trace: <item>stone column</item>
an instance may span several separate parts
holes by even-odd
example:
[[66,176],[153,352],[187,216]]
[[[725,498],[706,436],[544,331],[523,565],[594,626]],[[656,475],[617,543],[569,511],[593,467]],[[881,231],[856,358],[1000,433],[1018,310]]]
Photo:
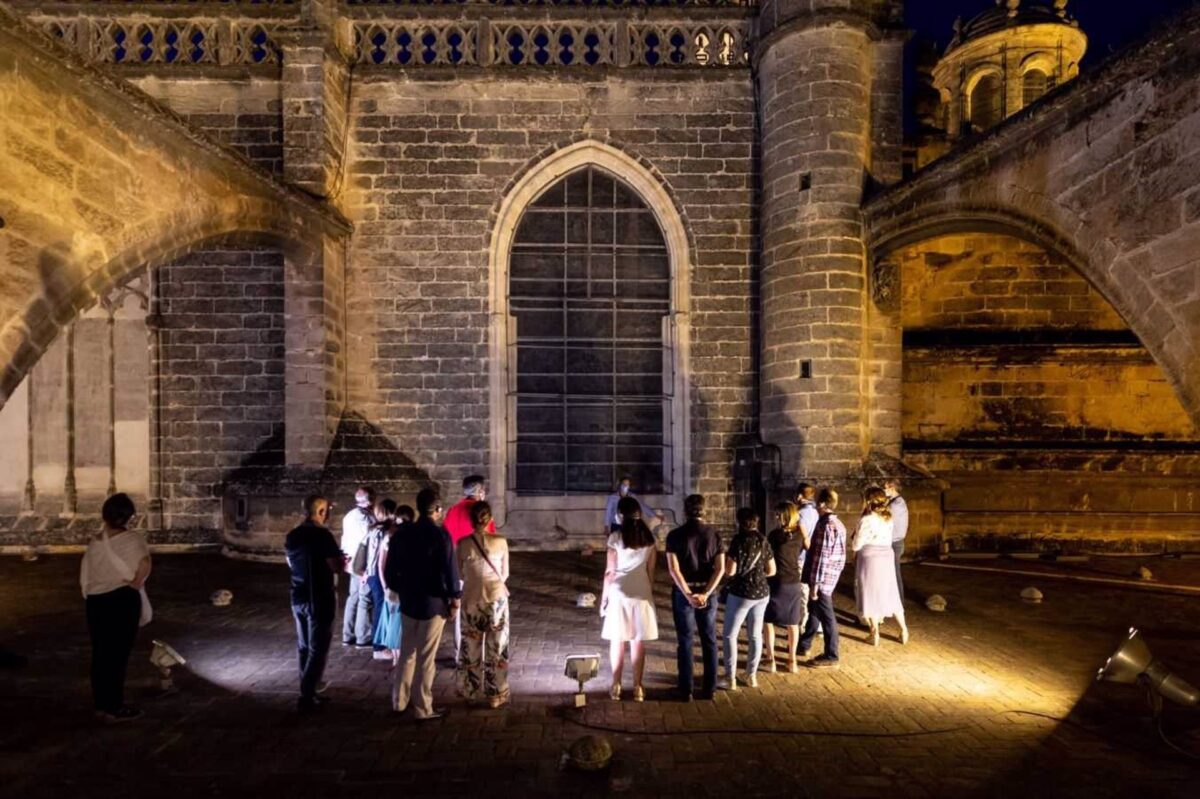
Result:
[[[872,260],[869,265],[869,300],[867,304],[867,359],[866,389],[868,397],[868,448],[896,459],[901,456],[902,384],[902,368],[901,271],[897,263]],[[871,190],[876,190],[898,182],[903,175],[903,92],[904,46],[908,36],[905,31],[887,30],[874,45],[871,105],[871,146],[868,166]]]
[[761,107],[763,208],[761,295],[762,306],[761,425],[763,439],[781,448],[784,478],[805,477],[836,478],[848,476],[859,470],[868,447],[868,395],[865,371],[867,291],[864,236],[860,210],[871,144],[871,100],[874,51],[873,22],[866,11],[850,10],[839,0],[763,0],[756,63]]
[[285,179],[319,197],[335,198],[340,194],[343,180],[347,130],[347,104],[350,75],[348,63],[339,46],[331,0],[304,0],[302,21],[297,27],[281,32],[278,37],[283,59],[281,88],[283,117],[283,163]]
[[[314,230],[310,246],[285,251],[285,457],[288,467],[320,468],[324,463],[345,402],[344,323],[345,243]],[[278,36],[283,53],[282,99],[285,179],[315,195],[337,203],[345,173],[349,64],[338,43],[336,0],[302,0],[300,24]]]
[[319,468],[323,465],[345,403],[344,312],[344,275],[345,247],[343,241],[327,236],[311,249],[293,248],[285,253],[285,457],[288,467]]
[[37,496],[37,489],[34,468],[35,464],[34,413],[36,402],[33,371],[36,367],[31,368],[26,378],[23,382],[26,387],[26,424],[27,476],[23,494],[21,512],[30,514],[35,511]]
[[72,516],[76,515],[78,502],[75,474],[76,451],[75,372],[75,323],[71,323],[65,330],[65,360],[64,381],[66,397],[65,406],[66,442],[62,516]]

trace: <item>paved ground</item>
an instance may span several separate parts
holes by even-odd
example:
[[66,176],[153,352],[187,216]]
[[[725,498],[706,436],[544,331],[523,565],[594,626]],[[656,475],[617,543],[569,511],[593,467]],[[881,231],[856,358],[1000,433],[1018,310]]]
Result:
[[[116,727],[100,726],[90,716],[86,678],[88,649],[76,579],[77,558],[48,558],[33,564],[0,559],[0,639],[31,656],[27,669],[0,673],[0,795],[10,797],[350,796],[768,796],[1197,796],[1200,764],[1169,753],[1143,718],[1143,700],[1133,688],[1092,682],[1095,670],[1130,623],[1141,627],[1158,655],[1200,682],[1200,619],[1197,599],[1014,576],[908,566],[913,640],[906,648],[888,640],[877,650],[863,643],[864,632],[844,623],[842,670],[762,676],[761,688],[685,706],[667,698],[673,678],[673,637],[665,580],[659,585],[659,618],[664,637],[650,648],[647,703],[612,702],[604,697],[605,676],[591,683],[592,705],[582,714],[564,708],[573,686],[561,673],[566,654],[601,649],[596,613],[572,606],[576,592],[595,589],[603,561],[569,554],[525,554],[514,557],[513,705],[498,711],[468,709],[454,698],[450,670],[438,673],[438,698],[453,709],[449,719],[421,727],[388,712],[389,665],[336,646],[328,673],[333,701],[318,718],[295,715],[293,638],[282,566],[230,562],[215,556],[159,556],[150,587],[157,618],[140,638],[131,675],[131,698],[147,710],[144,720]],[[563,747],[587,731],[582,723],[606,728],[617,752],[611,769],[589,776],[561,767]],[[167,640],[191,661],[174,695],[158,698],[154,673],[147,660],[152,637]],[[1200,712],[1168,708],[1178,742],[1200,752]],[[1176,581],[1200,582],[1200,562],[1147,562]],[[1047,597],[1042,605],[1024,605],[1015,598],[1022,587],[1036,581]],[[930,613],[919,602],[936,591],[951,602],[945,614]],[[234,591],[233,606],[214,609],[207,598],[218,587]],[[1137,565],[1124,561],[1093,569],[1119,574]]]

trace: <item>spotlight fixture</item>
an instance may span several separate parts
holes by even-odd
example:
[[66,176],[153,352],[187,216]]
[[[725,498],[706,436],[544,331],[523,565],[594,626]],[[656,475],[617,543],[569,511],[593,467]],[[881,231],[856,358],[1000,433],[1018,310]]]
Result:
[[170,645],[154,639],[150,662],[159,669],[161,678],[160,687],[165,692],[174,690],[174,684],[171,675],[171,667],[186,665],[186,660],[175,650]]
[[1147,645],[1136,628],[1130,628],[1128,636],[1098,672],[1097,681],[1108,681],[1127,684],[1142,683],[1155,695],[1185,706],[1196,706],[1200,700],[1200,691],[1181,678],[1174,675],[1166,664],[1152,656]]
[[599,673],[600,659],[599,654],[590,654],[588,655],[569,655],[566,660],[565,676],[574,679],[578,682],[578,691],[574,696],[575,707],[582,707],[586,705],[586,695],[584,691],[584,684]]

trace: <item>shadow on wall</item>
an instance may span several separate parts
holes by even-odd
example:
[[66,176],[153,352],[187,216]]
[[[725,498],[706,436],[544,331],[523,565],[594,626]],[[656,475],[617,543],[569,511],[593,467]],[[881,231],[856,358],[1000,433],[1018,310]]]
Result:
[[252,556],[279,556],[284,535],[301,520],[302,499],[309,494],[321,494],[336,503],[331,527],[338,533],[340,513],[351,506],[356,486],[364,484],[372,486],[380,497],[391,497],[398,502],[412,504],[418,490],[435,483],[377,427],[357,413],[345,411],[341,418],[323,468],[318,471],[289,469],[285,464],[283,430],[267,440],[230,475],[224,486],[223,539],[227,553]]

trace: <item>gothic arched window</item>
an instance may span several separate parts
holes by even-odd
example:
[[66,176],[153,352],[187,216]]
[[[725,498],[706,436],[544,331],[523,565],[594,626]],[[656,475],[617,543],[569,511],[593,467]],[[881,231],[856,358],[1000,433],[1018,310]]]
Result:
[[524,211],[512,242],[509,275],[509,309],[515,323],[515,391],[510,412],[515,420],[515,473],[511,484],[519,494],[607,493],[626,474],[643,494],[662,493],[669,480],[671,354],[664,342],[664,319],[671,311],[671,267],[666,242],[655,215],[630,188],[603,170],[590,166],[576,170],[548,188]]
[[994,73],[988,73],[979,78],[970,92],[969,99],[969,117],[972,127],[976,131],[984,131],[993,127],[1003,120],[1003,84],[999,75]]

